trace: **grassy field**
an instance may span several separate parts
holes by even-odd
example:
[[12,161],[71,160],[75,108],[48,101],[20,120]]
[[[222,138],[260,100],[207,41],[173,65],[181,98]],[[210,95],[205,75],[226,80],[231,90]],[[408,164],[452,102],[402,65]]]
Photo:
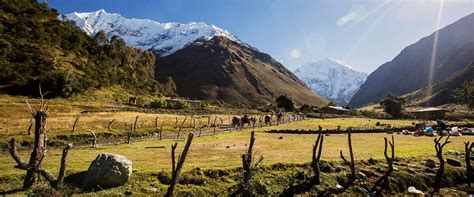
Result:
[[[123,155],[133,160],[134,170],[140,172],[153,172],[170,169],[170,147],[172,143],[178,142],[181,149],[184,144],[184,139],[176,140],[168,139],[160,141],[155,139],[145,141],[104,147],[102,146],[96,149],[86,148],[74,148],[69,152],[71,158],[68,171],[77,171],[86,170],[91,161],[100,153],[114,153]],[[189,170],[197,167],[205,169],[214,168],[220,169],[237,167],[241,165],[240,155],[245,151],[249,138],[249,131],[241,131],[211,136],[195,137],[184,170]],[[264,164],[281,163],[300,163],[310,161],[311,148],[317,135],[279,134],[270,134],[262,132],[256,132],[255,152],[264,157]],[[434,150],[433,137],[415,137],[395,134],[396,148],[396,156],[401,157],[427,157],[434,156]],[[353,134],[353,140],[354,152],[357,160],[364,160],[370,158],[383,158],[383,137],[390,136],[386,134]],[[347,134],[333,134],[325,138],[323,160],[338,160],[340,149],[347,154]],[[14,160],[6,153],[2,153],[3,162],[0,163],[0,176],[25,173],[20,170],[14,169]],[[60,149],[51,149],[47,154],[45,161],[45,167],[55,172],[59,166]],[[468,136],[452,137],[452,143],[446,146],[445,150],[463,150],[463,141],[473,141],[474,137]],[[22,151],[23,157],[27,158],[28,152]],[[280,135],[284,139],[279,139]]]

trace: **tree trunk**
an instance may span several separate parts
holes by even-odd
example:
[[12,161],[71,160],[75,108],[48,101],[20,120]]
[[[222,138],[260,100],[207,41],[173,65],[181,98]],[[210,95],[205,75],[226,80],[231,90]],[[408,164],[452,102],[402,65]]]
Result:
[[41,112],[37,112],[34,117],[35,121],[35,135],[34,146],[28,165],[33,168],[28,170],[24,180],[23,188],[25,189],[31,187],[33,184],[37,179],[37,175],[38,175],[34,170],[34,168],[40,168],[41,166],[42,161],[44,157],[44,153],[46,149],[46,123],[47,119],[46,117],[46,113]]

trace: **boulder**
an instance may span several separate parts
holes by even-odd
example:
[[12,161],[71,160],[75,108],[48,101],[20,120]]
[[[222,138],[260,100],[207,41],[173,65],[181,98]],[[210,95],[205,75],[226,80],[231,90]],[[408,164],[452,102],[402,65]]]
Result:
[[108,153],[102,153],[97,156],[95,160],[91,163],[84,179],[84,183],[90,187],[95,187],[100,186],[100,188],[107,188],[119,186],[125,184],[128,180],[132,173],[132,161],[125,157],[120,155]]
[[450,165],[452,166],[459,167],[461,166],[461,162],[458,160],[450,158],[447,158],[446,162]]
[[424,165],[429,168],[435,168],[436,166],[436,162],[435,161],[431,159],[428,159],[424,161]]

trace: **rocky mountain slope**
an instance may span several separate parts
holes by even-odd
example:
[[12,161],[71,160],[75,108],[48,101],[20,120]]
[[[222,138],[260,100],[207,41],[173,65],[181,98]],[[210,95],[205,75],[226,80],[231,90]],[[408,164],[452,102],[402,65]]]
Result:
[[288,95],[298,103],[322,106],[329,102],[320,96],[314,93],[300,80],[282,65],[267,54],[263,53],[222,36],[217,36],[204,43],[196,43],[182,49],[172,54],[158,59],[156,65],[156,75],[159,80],[165,80],[169,75],[173,79],[177,86],[178,95],[185,97],[203,99],[222,100],[233,103],[261,104],[273,102],[275,98],[283,94]]
[[[436,32],[405,48],[393,60],[382,65],[379,68],[369,75],[366,81],[350,101],[350,105],[357,107],[372,102],[376,102],[385,97],[390,92],[401,95],[426,87],[430,84],[430,78],[433,85],[438,81],[442,80],[453,73],[462,69],[471,61],[473,56],[470,50],[465,50],[473,46],[474,36],[472,31],[474,28],[474,13],[473,13],[439,30],[438,29],[437,48],[433,50],[436,36]],[[434,61],[432,63],[432,55],[435,50]]]
[[355,70],[347,64],[341,61],[327,58],[318,61],[314,60],[296,69],[294,72],[297,76],[309,86],[311,90],[328,99],[340,105],[344,105],[348,104],[353,95],[359,90],[360,85],[362,85],[367,77],[367,73],[360,72]]
[[437,106],[450,103],[454,103],[457,101],[453,96],[454,90],[461,87],[463,83],[469,81],[474,80],[474,60],[462,69],[454,73],[442,80],[431,86],[415,91],[404,96],[410,105],[425,106]]
[[[123,38],[127,44],[145,50],[152,51],[159,56],[164,56],[169,55],[182,48],[194,42],[199,41],[205,42],[215,36],[221,36],[226,37],[234,41],[239,42],[238,38],[229,32],[213,25],[208,25],[201,22],[192,22],[187,24],[173,23],[175,22],[161,23],[153,20],[145,19],[125,18],[119,14],[115,13],[108,13],[104,10],[99,10],[94,12],[80,13],[76,12],[64,15],[66,20],[74,21],[76,25],[87,33],[92,36],[100,31],[104,31],[110,39],[113,35],[117,35]],[[62,15],[60,18],[63,19]]]

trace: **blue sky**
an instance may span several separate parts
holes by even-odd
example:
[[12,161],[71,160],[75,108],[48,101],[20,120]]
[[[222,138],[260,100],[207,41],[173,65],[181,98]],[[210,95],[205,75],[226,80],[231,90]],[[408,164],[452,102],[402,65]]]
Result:
[[445,26],[469,14],[474,12],[474,0],[356,0],[352,1],[342,0],[168,0],[49,0],[49,5],[62,13],[95,11],[99,9],[104,9],[108,12],[118,13],[127,18],[144,18],[156,20],[160,22],[176,22],[185,23],[197,21],[215,25],[230,31],[243,41],[271,55],[289,68],[292,69],[313,59],[319,59],[327,57],[345,61],[356,69],[366,72],[371,72],[384,63],[391,60],[405,47],[432,33],[436,28]]

